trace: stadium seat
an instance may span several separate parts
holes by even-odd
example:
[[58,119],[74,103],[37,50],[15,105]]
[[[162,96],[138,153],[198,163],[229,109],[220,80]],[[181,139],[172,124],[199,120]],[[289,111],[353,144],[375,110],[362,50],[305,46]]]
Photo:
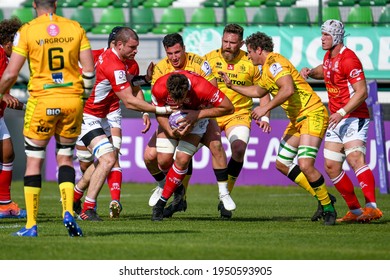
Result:
[[226,9],[226,17],[227,15],[226,23],[235,23],[240,25],[247,26],[248,24],[246,9],[243,7],[229,7],[227,8]]
[[328,6],[354,6],[356,4],[356,0],[329,0],[328,2]]
[[155,24],[155,19],[153,9],[149,8],[136,8],[132,9],[132,15],[130,25],[138,34],[144,34],[148,33],[154,28]]
[[299,25],[302,26],[306,26],[311,25],[308,9],[305,7],[292,7],[287,10],[287,12],[284,17],[282,24],[284,25],[295,26]]
[[386,6],[386,5],[388,2],[388,0],[362,0],[358,1],[358,3],[360,6]]
[[170,7],[173,1],[174,0],[147,0],[141,5],[146,8],[163,8]]
[[278,26],[279,24],[279,20],[277,11],[276,7],[261,7],[256,10],[252,20],[251,25],[256,26],[264,26],[262,25],[271,26]]
[[[223,7],[224,5],[224,0],[206,0],[203,4],[204,7]],[[235,0],[227,0],[226,6],[228,7],[234,4]]]
[[133,1],[125,0],[113,0],[115,1],[111,4],[115,7],[120,8],[126,8],[131,6],[132,7],[137,7],[142,6],[143,2],[145,2],[145,0],[131,0]]
[[203,27],[209,27],[216,26],[217,24],[216,15],[214,9],[210,7],[198,7],[200,8],[195,8],[191,16],[190,23],[189,21],[189,26],[194,27],[200,28]]
[[85,1],[81,4],[85,7],[94,8],[106,8],[110,6],[112,4],[113,0],[86,0],[88,1]]
[[355,6],[350,9],[350,10],[347,16],[347,21],[346,19],[345,24],[346,26],[359,27],[363,27],[372,26],[373,24],[373,14],[370,6]]
[[152,33],[157,34],[165,34],[178,32],[182,31],[183,27],[184,27],[186,22],[186,18],[185,13],[183,8],[165,8],[162,15],[159,23],[156,27],[152,29]]
[[74,20],[79,22],[81,26],[85,29],[86,32],[89,32],[94,26],[95,21],[94,16],[94,14],[91,8],[81,6],[73,10],[73,12],[70,17],[70,19]]
[[291,7],[295,2],[292,0],[267,0],[265,3],[266,6],[269,7]]
[[342,19],[339,7],[338,6],[334,6],[328,7],[329,6],[326,6],[322,7],[322,22],[317,22],[319,21],[319,17],[318,14],[316,15],[315,22],[321,24],[325,21],[329,19],[334,19],[342,21]]
[[234,6],[239,7],[259,7],[263,4],[264,4],[266,0],[238,0],[234,2]]
[[35,18],[34,11],[34,9],[32,8],[25,8],[24,7],[15,9],[11,12],[11,16],[15,16],[19,18],[23,24],[30,21]]
[[124,13],[122,8],[109,7],[104,9],[103,8],[100,19],[97,25],[90,30],[94,34],[109,34],[114,27],[119,26],[124,26],[126,25]]
[[66,0],[62,1],[57,1],[57,7],[70,8],[75,8],[81,5],[83,1],[84,0]]
[[386,6],[382,8],[378,21],[377,25],[379,26],[390,27],[390,6]]

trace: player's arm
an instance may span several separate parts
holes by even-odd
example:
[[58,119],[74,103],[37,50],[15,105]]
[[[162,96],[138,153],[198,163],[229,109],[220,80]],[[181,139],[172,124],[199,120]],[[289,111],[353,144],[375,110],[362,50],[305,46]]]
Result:
[[82,75],[84,86],[84,98],[88,98],[92,90],[95,83],[95,72],[93,55],[91,49],[87,49],[80,52],[79,59],[82,69]]
[[134,96],[132,90],[130,86],[129,86],[124,89],[114,93],[118,94],[117,95],[121,100],[126,108],[142,112],[151,112],[157,114],[168,114],[172,112],[172,110],[170,106],[161,106],[163,107],[157,106],[157,107],[150,104],[149,103]]
[[257,85],[245,86],[234,85],[228,76],[225,72],[219,71],[219,74],[224,81],[227,87],[245,96],[253,98],[261,98],[267,94],[267,90]]
[[23,65],[26,59],[26,57],[19,54],[15,52],[12,52],[10,60],[8,65],[4,72],[0,81],[0,101],[1,101],[4,94],[9,94],[9,91],[16,81],[18,77],[19,72]]
[[314,68],[312,68],[304,67],[300,72],[301,76],[306,79],[310,77],[310,78],[319,80],[324,79],[323,70],[323,65],[321,64]]

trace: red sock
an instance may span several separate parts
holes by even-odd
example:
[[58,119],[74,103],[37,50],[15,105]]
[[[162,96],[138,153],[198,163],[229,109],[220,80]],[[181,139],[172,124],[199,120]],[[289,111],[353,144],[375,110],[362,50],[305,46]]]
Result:
[[365,198],[365,202],[368,203],[372,202],[376,202],[375,193],[375,179],[373,174],[371,170],[368,165],[364,165],[355,172],[357,178]]
[[82,212],[84,212],[90,209],[95,209],[96,207],[96,201],[87,197],[86,197],[83,205],[83,209]]
[[162,197],[168,200],[172,195],[176,188],[181,185],[182,180],[186,177],[187,169],[183,170],[178,169],[174,163],[168,172],[166,179],[166,182],[162,193]]
[[342,171],[339,176],[335,177],[337,178],[332,179],[332,181],[336,188],[339,192],[346,202],[349,209],[352,210],[361,208],[361,206],[355,193],[354,192],[354,187],[352,182],[348,176],[345,172],[346,171]]
[[12,178],[13,164],[13,162],[9,163],[6,163],[0,164],[0,167],[2,167],[0,171],[0,202],[8,203],[11,202],[11,195],[10,191]]
[[107,181],[111,196],[111,199],[114,200],[120,201],[121,188],[122,180],[122,170],[119,166],[118,168],[113,168],[109,174],[107,178]]
[[85,191],[80,190],[77,186],[77,184],[74,188],[74,202],[80,201],[83,196],[84,192]]

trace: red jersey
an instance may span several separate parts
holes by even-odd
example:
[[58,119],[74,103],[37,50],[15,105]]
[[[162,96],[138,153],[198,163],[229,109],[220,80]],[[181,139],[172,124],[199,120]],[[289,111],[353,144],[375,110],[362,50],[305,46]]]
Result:
[[[93,50],[93,54],[96,72],[96,80],[94,88],[84,107],[84,111],[85,113],[99,117],[106,117],[107,114],[116,110],[120,107],[118,98],[112,89],[116,87],[109,87],[117,82],[115,79],[110,81],[107,77],[111,75],[111,78],[116,78],[112,76],[118,69],[122,69],[124,67],[125,72],[134,76],[139,75],[139,64],[134,60],[126,60],[126,62],[121,61],[112,49],[101,48],[103,49]],[[113,63],[109,62],[113,58]],[[99,82],[100,86],[96,86]],[[110,55],[106,54],[110,52]]]
[[166,86],[166,82],[170,75],[175,74],[181,74],[185,75],[188,79],[190,83],[190,89],[182,105],[182,109],[189,109],[198,110],[212,106],[215,107],[219,106],[224,99],[226,95],[204,78],[197,74],[196,73],[183,70],[179,70],[167,74],[157,79],[152,89],[152,104],[156,106],[164,106],[166,105],[173,106],[177,105],[173,99],[170,96]]
[[115,93],[127,88],[131,86],[127,79],[126,75],[127,71],[127,67],[123,61],[119,58],[114,49],[108,49],[100,56],[96,65],[96,81],[90,96],[85,103],[84,112],[91,115],[102,118],[106,117],[109,112],[116,106],[117,110],[119,107],[119,99]]
[[[5,51],[1,45],[0,46],[0,80],[8,64],[9,60],[9,59],[6,54]],[[0,118],[4,116],[4,111],[6,107],[6,103],[3,101],[1,101],[0,108]]]
[[[362,65],[359,59],[353,51],[344,46],[336,57],[332,58],[330,56],[330,50],[325,54],[323,62],[324,80],[327,91],[328,92],[329,102],[328,106],[331,113],[335,113],[346,105],[354,94],[353,86],[351,85],[366,78],[365,77]],[[347,117],[365,118],[369,118],[369,113],[367,105],[364,101],[358,108],[348,114]]]

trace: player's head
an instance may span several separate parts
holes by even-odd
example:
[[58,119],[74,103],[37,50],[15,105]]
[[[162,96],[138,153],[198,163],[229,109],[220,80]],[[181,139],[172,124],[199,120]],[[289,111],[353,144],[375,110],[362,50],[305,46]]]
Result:
[[115,38],[118,31],[124,27],[121,26],[117,26],[112,29],[110,35],[109,33],[108,42],[108,48],[110,48],[113,46],[110,44],[115,42]]
[[226,61],[231,61],[236,57],[237,57],[240,52],[240,48],[242,47],[244,43],[243,40],[243,36],[244,30],[240,25],[236,24],[229,24],[225,26],[223,33],[221,51],[222,51],[222,55]]
[[183,41],[183,39],[181,35],[177,33],[173,33],[165,36],[163,40],[163,45],[165,49],[167,57],[171,65],[176,69],[183,69],[185,65],[186,61],[186,57],[185,48]]
[[166,85],[168,91],[170,96],[176,103],[181,104],[184,100],[189,90],[190,86],[189,81],[185,75],[181,74],[171,74],[167,80]]
[[268,52],[273,52],[274,45],[271,37],[262,32],[257,32],[252,34],[246,38],[245,43],[247,47],[251,47],[251,49],[255,50],[259,48]]
[[33,3],[33,7],[36,9],[41,9],[47,11],[51,11],[57,7],[57,0],[34,0]]
[[10,19],[5,19],[0,22],[0,45],[2,45],[8,57],[11,55],[12,51],[13,41],[16,33],[20,27],[21,27],[22,23],[17,17],[13,17]]
[[338,44],[343,43],[344,34],[345,32],[343,23],[341,21],[333,19],[329,19],[322,24],[321,28],[321,32],[324,33],[331,35],[332,39],[332,47]]
[[177,44],[180,44],[184,49],[184,44],[182,36],[178,33],[167,34],[163,39],[163,44],[164,48],[172,47],[173,46]]
[[135,55],[136,55],[138,50],[137,49],[139,45],[139,38],[136,32],[132,29],[128,27],[121,27],[117,32],[115,36],[114,44],[115,46],[114,47],[122,59],[134,59]]

